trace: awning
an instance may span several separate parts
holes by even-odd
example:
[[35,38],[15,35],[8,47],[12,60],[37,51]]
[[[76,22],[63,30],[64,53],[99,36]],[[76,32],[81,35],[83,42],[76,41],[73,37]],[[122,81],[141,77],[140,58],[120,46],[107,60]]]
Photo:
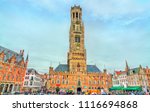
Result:
[[141,91],[143,89],[139,86],[129,86],[125,88],[126,87],[117,86],[115,87],[113,87],[109,88],[110,91],[115,90],[122,90],[133,91],[137,91],[135,90]]
[[136,90],[141,91],[143,89],[139,86],[128,86],[127,88],[123,88],[123,90],[136,91]]
[[109,88],[110,91],[115,90],[123,90],[123,87],[119,86],[115,86],[117,87],[113,87]]
[[61,84],[56,84],[57,87],[61,86],[59,85]]

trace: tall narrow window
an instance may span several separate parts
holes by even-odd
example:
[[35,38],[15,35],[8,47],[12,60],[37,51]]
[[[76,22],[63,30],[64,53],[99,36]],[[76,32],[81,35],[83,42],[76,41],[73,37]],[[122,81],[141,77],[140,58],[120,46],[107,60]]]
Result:
[[73,13],[73,20],[75,17],[75,13]]
[[79,79],[78,82],[78,86],[81,86],[81,83]]
[[80,37],[78,36],[75,37],[75,42],[80,43]]
[[60,80],[57,80],[57,84],[60,84]]
[[62,84],[65,84],[65,81],[63,79]]
[[76,12],[76,18],[78,18],[78,12]]

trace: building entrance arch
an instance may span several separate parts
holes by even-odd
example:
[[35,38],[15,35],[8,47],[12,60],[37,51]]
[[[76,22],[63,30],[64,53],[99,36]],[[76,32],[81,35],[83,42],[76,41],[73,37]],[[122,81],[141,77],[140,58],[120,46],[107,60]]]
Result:
[[77,89],[77,94],[81,94],[82,90],[81,86],[80,88],[79,86]]

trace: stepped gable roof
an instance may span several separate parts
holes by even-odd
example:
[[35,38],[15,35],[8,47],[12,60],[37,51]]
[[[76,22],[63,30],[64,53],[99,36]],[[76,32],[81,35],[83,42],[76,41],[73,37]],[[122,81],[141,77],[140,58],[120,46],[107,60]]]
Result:
[[20,55],[20,54],[8,49],[1,46],[0,47],[0,53],[4,51],[5,57],[4,55],[4,60],[5,62],[13,56],[15,55],[17,63],[18,62],[19,62],[23,59],[24,59],[22,55]]
[[[67,64],[60,64],[56,67],[55,71],[58,72],[68,72],[69,70],[69,68]],[[93,72],[97,72],[97,73],[101,72],[97,66],[95,65],[87,65],[87,72],[92,73]]]

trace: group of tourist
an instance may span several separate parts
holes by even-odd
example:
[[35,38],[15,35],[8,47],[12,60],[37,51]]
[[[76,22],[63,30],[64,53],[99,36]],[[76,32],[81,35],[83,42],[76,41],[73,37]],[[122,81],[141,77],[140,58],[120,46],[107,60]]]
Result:
[[78,93],[72,92],[65,92],[61,91],[57,93],[58,92],[52,91],[54,92],[48,91],[46,92],[32,92],[28,93],[30,92],[25,92],[24,95],[150,95],[149,91],[146,92],[142,91],[112,91],[106,92],[102,91],[101,93],[97,93],[93,92],[95,93],[82,92]]

